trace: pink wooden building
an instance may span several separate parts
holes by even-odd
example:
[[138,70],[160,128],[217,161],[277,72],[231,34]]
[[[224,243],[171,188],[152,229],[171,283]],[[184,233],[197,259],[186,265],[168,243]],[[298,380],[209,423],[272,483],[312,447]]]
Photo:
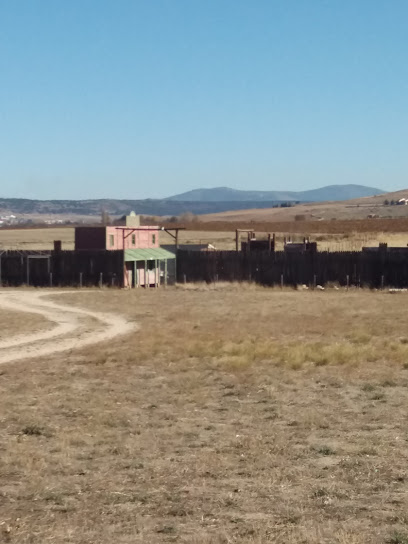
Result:
[[133,213],[126,218],[126,226],[118,226],[76,227],[75,232],[75,251],[87,250],[118,251],[123,252],[123,283],[124,287],[158,286],[162,283],[167,283],[167,272],[168,260],[175,261],[175,254],[159,246],[159,226],[140,226],[139,216]]
[[138,227],[96,226],[98,227],[77,227],[75,230],[75,250],[113,250],[136,249],[159,248],[159,228],[154,226]]

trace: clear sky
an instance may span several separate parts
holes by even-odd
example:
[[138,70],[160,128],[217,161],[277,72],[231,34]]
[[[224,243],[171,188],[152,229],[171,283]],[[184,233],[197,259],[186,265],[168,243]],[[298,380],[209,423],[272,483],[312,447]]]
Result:
[[53,198],[153,198],[167,196],[198,187],[228,186],[240,189],[301,190],[330,184],[357,183],[392,190],[408,187],[408,1],[401,0],[0,0],[0,197]]

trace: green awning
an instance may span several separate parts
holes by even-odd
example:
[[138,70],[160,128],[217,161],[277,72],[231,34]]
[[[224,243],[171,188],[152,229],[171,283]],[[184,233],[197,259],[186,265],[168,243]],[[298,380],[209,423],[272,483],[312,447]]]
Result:
[[159,260],[174,259],[176,258],[175,254],[165,249],[161,248],[148,248],[144,249],[125,249],[125,262],[130,261],[136,261]]

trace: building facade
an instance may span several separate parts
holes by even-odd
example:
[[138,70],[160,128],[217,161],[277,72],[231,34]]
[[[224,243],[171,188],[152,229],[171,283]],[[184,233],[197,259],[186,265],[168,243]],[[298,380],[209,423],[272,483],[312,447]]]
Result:
[[175,269],[175,254],[165,249],[160,247],[159,237],[160,229],[156,226],[140,226],[139,216],[133,213],[126,217],[125,226],[76,227],[75,232],[75,250],[80,252],[93,250],[108,251],[119,251],[123,253],[123,285],[128,288],[139,287],[156,287],[167,283],[169,268]]

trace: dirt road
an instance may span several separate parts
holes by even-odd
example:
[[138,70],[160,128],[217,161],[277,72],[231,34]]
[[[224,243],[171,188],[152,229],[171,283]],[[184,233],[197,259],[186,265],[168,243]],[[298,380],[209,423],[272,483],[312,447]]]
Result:
[[29,358],[45,356],[56,353],[69,351],[112,339],[136,329],[137,325],[118,315],[94,312],[56,303],[46,299],[50,296],[70,294],[70,291],[56,291],[48,293],[16,290],[14,291],[0,292],[0,309],[3,313],[9,310],[41,314],[45,318],[55,325],[49,329],[36,333],[21,330],[18,335],[9,339],[0,341],[0,364]]

